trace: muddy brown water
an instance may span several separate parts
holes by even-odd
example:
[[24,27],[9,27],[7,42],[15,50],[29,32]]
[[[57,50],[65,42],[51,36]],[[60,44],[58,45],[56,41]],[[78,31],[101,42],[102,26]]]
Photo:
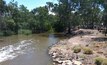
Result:
[[5,37],[0,37],[0,65],[52,65],[52,61],[49,55],[48,54],[48,48],[52,45],[56,43],[61,39],[62,39],[66,38],[62,36],[56,36],[52,34],[35,34],[27,36],[25,35],[16,35]]

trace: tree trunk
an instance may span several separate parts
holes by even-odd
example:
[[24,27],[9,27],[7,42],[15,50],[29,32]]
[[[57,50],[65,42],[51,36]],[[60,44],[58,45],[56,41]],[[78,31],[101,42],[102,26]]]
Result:
[[105,29],[105,37],[107,33],[107,26]]

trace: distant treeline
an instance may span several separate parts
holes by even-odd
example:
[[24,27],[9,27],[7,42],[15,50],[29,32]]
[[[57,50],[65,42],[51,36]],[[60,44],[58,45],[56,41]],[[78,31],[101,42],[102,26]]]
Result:
[[100,29],[102,25],[104,27],[102,27],[105,31],[106,34],[107,30],[107,0],[58,0],[58,3],[48,2],[47,1],[46,5],[41,7],[35,8],[34,9],[30,11],[23,5],[18,6],[18,3],[13,1],[7,4],[6,1],[2,0],[0,0],[0,35],[9,35],[23,33],[28,34],[33,33],[50,32],[62,32],[66,31],[66,33],[71,33],[73,29],[77,28],[75,27],[82,28],[89,28],[91,29],[96,28]]

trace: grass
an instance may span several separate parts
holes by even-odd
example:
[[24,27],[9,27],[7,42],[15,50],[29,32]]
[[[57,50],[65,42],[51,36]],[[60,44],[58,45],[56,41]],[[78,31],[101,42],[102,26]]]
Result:
[[33,33],[30,31],[32,30],[22,29],[17,32],[20,34],[29,35]]

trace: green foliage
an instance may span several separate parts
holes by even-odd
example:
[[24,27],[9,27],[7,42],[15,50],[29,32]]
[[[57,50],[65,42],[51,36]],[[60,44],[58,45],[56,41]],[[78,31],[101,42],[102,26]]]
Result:
[[8,17],[5,17],[5,19],[6,29],[11,30],[9,31],[14,31],[15,23],[13,19]]
[[54,33],[54,28],[53,30],[52,26],[48,32],[50,33]]
[[10,30],[7,30],[3,31],[3,33],[4,36],[9,36],[14,34],[14,32]]
[[0,14],[5,12],[6,10],[6,2],[4,0],[0,0]]
[[64,24],[59,21],[56,21],[53,26],[56,32],[63,32],[65,28]]
[[33,33],[30,31],[30,30],[23,29],[19,30],[18,34],[19,33],[20,34],[29,35]]
[[84,48],[83,51],[84,49],[84,54],[93,54],[93,51],[89,48]]
[[0,36],[3,36],[3,32],[0,32]]
[[[8,4],[6,4],[6,1],[2,0],[0,0],[0,31],[4,32],[2,33],[7,35],[14,34],[18,34],[18,31],[21,29],[28,29],[32,31],[32,33],[36,33],[47,32],[47,31],[52,32],[65,32],[69,33],[73,32],[71,30],[75,29],[76,26],[80,26],[84,28],[94,28],[96,24],[97,27],[98,26],[102,23],[104,23],[104,26],[107,30],[107,3],[106,5],[107,1],[105,0],[104,1],[100,0],[58,0],[58,3],[48,2],[47,2],[45,6],[35,8],[31,11],[30,11],[23,5],[18,6],[17,2],[12,1]],[[102,12],[101,8],[104,9]]]

